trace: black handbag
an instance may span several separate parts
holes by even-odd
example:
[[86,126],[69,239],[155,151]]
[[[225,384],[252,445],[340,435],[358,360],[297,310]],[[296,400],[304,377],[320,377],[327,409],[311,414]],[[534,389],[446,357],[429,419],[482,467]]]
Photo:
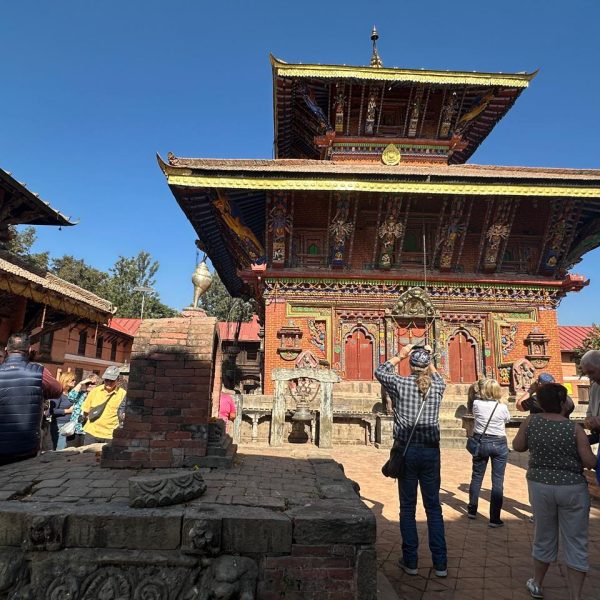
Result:
[[474,457],[479,456],[482,438],[486,431],[495,411],[498,406],[499,402],[497,402],[493,409],[483,431],[477,439],[474,434],[468,437],[466,444],[466,448],[470,454]]
[[92,408],[88,414],[88,419],[90,422],[94,422],[100,418],[104,411],[109,400],[108,400],[103,403],[99,405]]
[[421,404],[420,408],[406,444],[403,446],[402,442],[396,441],[390,450],[390,457],[382,467],[381,471],[384,476],[387,477],[400,480],[403,478],[405,470],[405,461],[406,453],[411,441],[422,413],[426,400],[427,394],[426,394]]

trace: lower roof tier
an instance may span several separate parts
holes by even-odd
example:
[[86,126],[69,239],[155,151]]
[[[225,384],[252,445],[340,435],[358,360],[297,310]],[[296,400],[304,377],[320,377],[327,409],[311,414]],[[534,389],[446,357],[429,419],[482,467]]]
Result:
[[600,245],[600,170],[551,169],[463,165],[453,166],[373,166],[302,160],[241,160],[181,159],[170,155],[169,165],[158,159],[172,192],[197,233],[200,247],[206,251],[229,291],[235,296],[256,295],[242,274],[250,271],[290,269],[296,274],[345,272],[365,277],[378,272],[405,279],[419,273],[440,280],[457,277],[556,282],[562,281],[570,268],[581,259],[584,253]]

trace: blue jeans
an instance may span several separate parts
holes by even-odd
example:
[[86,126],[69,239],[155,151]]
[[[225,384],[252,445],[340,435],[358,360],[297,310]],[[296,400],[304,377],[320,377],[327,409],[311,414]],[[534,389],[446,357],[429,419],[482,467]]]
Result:
[[405,564],[411,567],[416,566],[418,561],[418,545],[419,541],[416,522],[417,485],[421,487],[421,495],[427,518],[429,546],[434,565],[447,565],[447,553],[443,518],[439,496],[440,484],[440,448],[428,448],[416,443],[411,443],[406,453],[405,470],[404,476],[399,482],[400,510],[400,528],[402,540],[403,559]]
[[472,458],[472,476],[469,491],[469,503],[468,507],[469,513],[473,514],[477,512],[478,501],[481,487],[489,459],[492,461],[492,487],[490,507],[490,522],[499,522],[503,501],[503,484],[506,466],[509,453],[506,437],[502,436],[493,436],[485,434],[482,438],[479,455]]

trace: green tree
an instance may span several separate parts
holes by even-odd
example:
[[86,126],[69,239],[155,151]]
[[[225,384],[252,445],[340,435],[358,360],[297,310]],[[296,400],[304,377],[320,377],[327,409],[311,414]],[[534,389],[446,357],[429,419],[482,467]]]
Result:
[[251,320],[256,311],[253,302],[247,301],[232,297],[227,290],[216,272],[214,272],[211,286],[200,299],[200,306],[206,311],[209,316],[214,316],[220,321],[236,321],[240,320],[246,322]]
[[590,332],[582,342],[581,346],[573,350],[577,364],[583,355],[589,350],[600,350],[600,326],[592,323],[592,329]]
[[107,292],[107,288],[110,278],[107,273],[94,268],[88,265],[84,260],[76,258],[70,255],[65,255],[56,259],[52,259],[51,264],[51,269],[52,273],[65,280],[75,284],[99,296],[103,297]]
[[[142,293],[133,289],[137,287],[153,287],[155,283],[155,276],[159,268],[159,263],[153,260],[148,252],[140,251],[138,255],[130,258],[119,256],[113,267],[109,269],[110,276],[103,296],[117,307],[117,317],[139,318],[141,313],[142,299]],[[147,294],[144,299],[144,318],[161,318],[175,316],[179,313],[161,302],[155,293]]]
[[29,226],[19,229],[13,226],[9,226],[10,236],[11,239],[5,245],[6,249],[34,267],[43,270],[48,270],[49,252],[36,253],[32,253],[31,250],[37,238],[36,232],[34,226]]

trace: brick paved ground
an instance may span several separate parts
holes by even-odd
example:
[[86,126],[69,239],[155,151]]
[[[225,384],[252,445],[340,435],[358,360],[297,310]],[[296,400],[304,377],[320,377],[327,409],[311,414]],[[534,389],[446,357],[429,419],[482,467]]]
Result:
[[[489,472],[484,482],[479,517],[475,522],[466,518],[467,489],[470,477],[470,459],[465,450],[443,450],[442,469],[442,498],[449,554],[449,575],[447,579],[436,578],[431,571],[424,512],[419,502],[417,516],[420,539],[420,568],[418,577],[406,576],[397,566],[401,550],[398,523],[398,498],[395,483],[381,476],[380,468],[388,455],[387,451],[361,447],[340,447],[328,452],[305,446],[289,446],[279,450],[257,445],[245,445],[240,448],[235,466],[229,471],[206,471],[207,495],[195,502],[213,502],[262,506],[281,510],[292,505],[310,504],[316,496],[315,477],[306,457],[330,456],[344,465],[347,476],[360,483],[362,499],[375,513],[378,525],[378,563],[401,600],[514,600],[530,598],[523,585],[531,575],[531,543],[533,526],[529,521],[530,513],[525,477],[526,457],[512,452],[506,474],[504,528],[490,529],[486,518],[489,507]],[[0,500],[11,498],[27,501],[127,504],[127,478],[135,472],[99,469],[94,453],[68,457],[59,452],[62,456],[42,457],[16,465],[0,468]],[[590,561],[592,568],[584,589],[590,599],[600,597],[600,500],[596,499],[592,505],[590,539]],[[545,600],[568,600],[568,595],[564,578],[559,566],[553,564],[545,581]]]
[[[470,458],[464,450],[442,450],[442,497],[449,556],[449,575],[447,579],[439,579],[433,575],[427,541],[425,514],[419,500],[417,516],[420,545],[420,567],[418,576],[407,576],[398,569],[397,562],[401,555],[401,545],[398,524],[398,497],[395,483],[381,476],[380,468],[387,458],[387,452],[368,448],[353,449],[341,448],[331,451],[332,457],[344,464],[347,476],[359,482],[363,499],[375,512],[378,523],[378,559],[380,568],[389,579],[401,600],[514,600],[530,598],[523,583],[531,576],[531,544],[534,526],[529,522],[530,512],[525,475],[526,457],[512,452],[505,479],[504,528],[490,530],[487,519],[489,508],[490,474],[486,473],[480,502],[478,519],[472,521],[465,518],[470,476]],[[590,534],[590,562],[592,569],[588,576],[584,589],[584,598],[600,598],[600,501],[593,499]],[[548,573],[544,587],[546,600],[568,600],[566,582],[559,565],[552,565]]]

